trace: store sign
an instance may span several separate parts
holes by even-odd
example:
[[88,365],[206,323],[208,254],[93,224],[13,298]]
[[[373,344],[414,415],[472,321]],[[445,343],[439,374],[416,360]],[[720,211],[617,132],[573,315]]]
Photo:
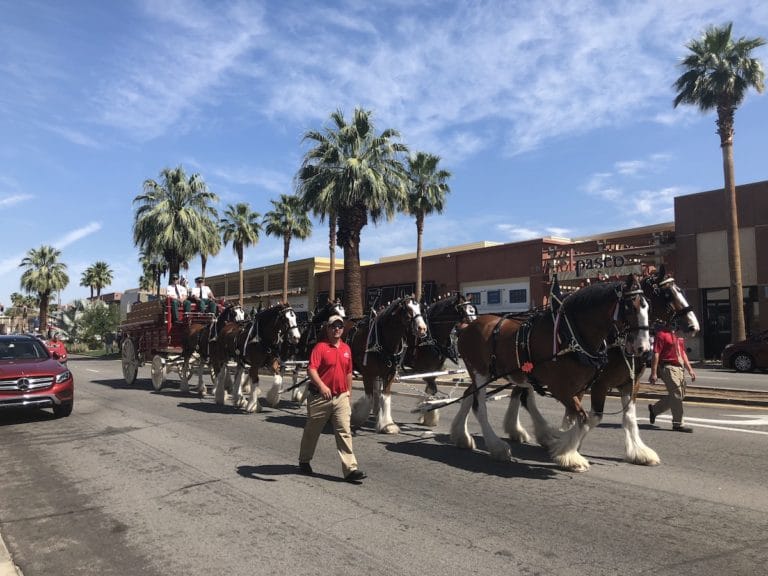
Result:
[[576,277],[582,277],[586,271],[606,269],[607,274],[611,273],[611,268],[621,268],[627,263],[623,255],[615,255],[605,254],[599,257],[591,258],[579,259],[575,261],[575,267]]

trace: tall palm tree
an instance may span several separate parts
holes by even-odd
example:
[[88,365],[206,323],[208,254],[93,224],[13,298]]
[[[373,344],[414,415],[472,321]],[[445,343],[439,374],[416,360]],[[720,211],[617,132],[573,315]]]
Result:
[[22,260],[20,267],[25,269],[21,277],[21,288],[27,292],[36,294],[40,308],[40,331],[44,331],[47,327],[49,301],[52,294],[65,288],[69,283],[69,278],[66,273],[67,265],[59,261],[61,251],[51,246],[44,245],[37,249],[31,249]]
[[164,168],[160,174],[160,182],[150,179],[144,181],[143,192],[132,201],[137,205],[133,229],[134,243],[141,249],[153,253],[162,254],[168,264],[171,274],[178,274],[182,263],[189,260],[206,249],[206,240],[217,222],[218,214],[212,204],[218,201],[217,195],[209,191],[202,177],[198,173],[188,177],[181,166],[174,169]]
[[93,266],[90,266],[83,271],[81,275],[80,286],[90,288],[90,300],[93,300],[95,287]]
[[206,276],[206,269],[207,261],[210,256],[215,256],[220,252],[222,244],[220,232],[217,223],[211,222],[211,225],[207,231],[203,240],[203,246],[200,252],[201,262],[201,275],[204,279]]
[[312,211],[322,224],[327,215],[329,223],[329,257],[330,265],[329,288],[329,300],[335,300],[336,296],[335,278],[336,264],[336,238],[338,206],[334,203],[338,200],[333,192],[333,186],[324,182],[327,174],[314,164],[308,163],[310,161],[317,161],[313,158],[309,160],[309,155],[316,151],[321,154],[319,150],[309,152],[297,176],[297,190],[306,211]]
[[422,296],[422,242],[425,216],[435,212],[439,214],[443,211],[446,194],[450,193],[450,188],[447,182],[451,175],[449,171],[437,168],[441,157],[422,152],[419,152],[407,159],[407,169],[409,180],[409,188],[407,200],[408,211],[415,216],[417,232],[416,270],[416,297],[419,302]]
[[260,214],[251,210],[248,203],[238,203],[228,206],[223,217],[220,222],[220,229],[225,247],[232,241],[233,249],[238,258],[239,274],[239,303],[242,308],[244,291],[243,276],[243,270],[244,248],[258,243],[261,226],[259,222]]
[[267,235],[282,238],[283,242],[283,273],[282,302],[288,302],[288,263],[291,240],[295,238],[303,241],[311,235],[312,224],[306,212],[301,197],[282,194],[279,201],[271,200],[274,209],[265,214],[262,224]]
[[717,132],[720,137],[724,175],[724,186],[727,202],[728,221],[727,229],[729,261],[732,343],[746,338],[743,304],[743,291],[737,205],[734,170],[733,145],[735,112],[744,99],[750,86],[762,94],[764,87],[764,72],[760,60],[752,57],[752,51],[766,43],[762,37],[732,39],[732,22],[719,27],[711,26],[706,30],[701,38],[689,41],[685,46],[690,52],[679,65],[686,71],[675,81],[674,87],[677,92],[673,105],[688,104],[696,106],[702,111],[717,110]]
[[147,249],[140,251],[139,260],[142,267],[142,275],[139,279],[139,288],[145,290],[156,293],[159,298],[160,295],[161,276],[167,272],[167,264],[162,254],[154,253]]
[[99,299],[103,288],[110,285],[113,280],[113,272],[107,262],[103,261],[97,261],[92,265],[93,277],[93,283],[96,290],[96,298]]
[[[407,178],[401,157],[407,150],[406,145],[393,141],[401,136],[395,129],[386,129],[377,135],[371,118],[372,112],[356,107],[351,122],[347,123],[341,110],[331,113],[332,128],[304,133],[304,139],[312,142],[316,145],[306,153],[298,179],[311,178],[302,182],[299,188],[306,205],[324,210],[331,207],[336,209],[338,229],[335,242],[344,250],[345,305],[353,316],[362,315],[363,311],[360,266],[360,244],[361,230],[370,220],[377,224],[383,217],[391,220],[399,208],[406,204]],[[316,168],[307,170],[308,165]]]

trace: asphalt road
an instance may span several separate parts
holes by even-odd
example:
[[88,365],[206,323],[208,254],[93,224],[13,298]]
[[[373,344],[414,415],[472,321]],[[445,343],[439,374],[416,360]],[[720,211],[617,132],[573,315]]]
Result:
[[[145,366],[132,388],[123,384],[119,361],[71,360],[78,387],[73,416],[56,421],[46,413],[0,413],[0,529],[14,559],[26,576],[90,575],[333,574],[451,575],[455,574],[594,575],[604,574],[751,575],[762,573],[768,559],[768,493],[765,489],[768,410],[758,407],[686,404],[686,421],[695,428],[694,434],[671,433],[668,415],[660,417],[653,429],[641,418],[642,439],[662,456],[660,467],[641,467],[624,463],[618,399],[609,399],[603,424],[587,437],[581,450],[593,466],[583,474],[559,471],[539,446],[513,446],[514,462],[492,462],[481,448],[473,453],[453,448],[446,437],[454,407],[444,408],[440,424],[433,430],[415,425],[414,398],[400,394],[393,399],[394,416],[403,428],[399,436],[381,436],[366,426],[355,437],[356,454],[370,478],[358,487],[339,481],[340,466],[330,434],[322,438],[313,464],[317,477],[298,476],[295,469],[304,409],[289,402],[252,416],[168,389],[154,394]],[[555,423],[563,412],[551,399],[541,399],[542,413]],[[490,415],[499,432],[506,402],[490,402]],[[639,401],[638,415],[646,416],[645,401]]]

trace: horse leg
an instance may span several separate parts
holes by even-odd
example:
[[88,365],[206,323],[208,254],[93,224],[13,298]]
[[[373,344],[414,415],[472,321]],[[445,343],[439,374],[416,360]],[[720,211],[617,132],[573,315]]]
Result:
[[370,376],[366,373],[363,374],[364,391],[364,395],[354,402],[351,415],[351,425],[354,427],[361,427],[368,419],[370,415],[374,400],[373,397],[373,389],[374,387],[370,380]]
[[225,365],[220,366],[217,373],[216,384],[214,392],[214,397],[216,405],[225,405],[225,391],[226,385],[225,381],[227,377],[228,369],[227,371],[226,363]]
[[393,421],[391,413],[391,391],[390,389],[392,378],[388,383],[384,384],[383,378],[378,378],[377,383],[382,384],[384,388],[379,390],[379,397],[377,417],[377,432],[387,434],[400,434],[400,427]]
[[633,464],[654,466],[660,464],[660,459],[657,453],[652,449],[644,444],[639,434],[639,430],[636,417],[636,404],[634,395],[632,393],[632,387],[627,385],[621,388],[621,392],[622,406],[624,406],[622,418],[622,424],[625,434],[625,460]]
[[266,404],[271,407],[276,407],[279,405],[282,386],[283,378],[279,371],[276,371],[274,374],[273,385],[267,393],[266,398]]
[[[439,422],[439,409],[421,413],[417,422],[418,423],[430,427],[436,427]],[[426,383],[425,394],[429,397],[437,394],[436,377],[430,377],[424,379]]]
[[504,420],[504,429],[512,442],[521,443],[526,443],[530,441],[530,437],[528,433],[519,421],[519,412],[521,403],[528,394],[528,390],[526,388],[515,386],[510,396],[510,402]]
[[261,393],[259,385],[259,378],[258,369],[254,366],[248,371],[243,371],[244,375],[243,380],[250,383],[250,387],[249,400],[245,408],[246,413],[262,412],[262,409],[259,403],[259,397]]
[[[550,455],[560,468],[576,472],[582,472],[589,469],[590,463],[577,451],[587,433],[597,424],[595,416],[578,418],[576,424],[568,430],[562,431],[555,437],[554,441],[549,447]],[[570,404],[565,407],[579,414],[585,414],[577,397],[573,396]]]
[[243,380],[245,378],[245,373],[242,366],[238,365],[233,381],[231,393],[232,397],[232,405],[236,408],[240,408],[244,405],[244,400],[242,395],[243,391]]
[[474,413],[481,427],[486,446],[492,459],[500,461],[509,461],[511,458],[511,451],[509,446],[505,441],[498,437],[490,424],[488,416],[486,397],[486,387],[481,387],[475,395],[476,401],[473,407]]
[[474,399],[468,388],[467,391],[470,394],[462,400],[458,411],[452,422],[451,426],[450,437],[453,444],[460,448],[474,450],[475,448],[475,442],[468,430],[467,424],[468,418]]
[[179,373],[180,377],[180,393],[185,394],[189,393],[188,374],[191,356],[183,355],[183,362]]
[[534,436],[538,444],[545,448],[549,448],[554,444],[560,433],[551,426],[550,426],[541,413],[536,402],[536,395],[529,384],[518,384],[524,391],[521,395],[521,401],[523,406],[528,412],[531,418],[534,429]]

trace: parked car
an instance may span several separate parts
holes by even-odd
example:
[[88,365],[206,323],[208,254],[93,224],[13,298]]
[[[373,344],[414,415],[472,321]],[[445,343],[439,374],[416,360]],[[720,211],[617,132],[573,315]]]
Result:
[[758,369],[768,370],[768,329],[741,341],[726,346],[722,353],[722,366],[725,368],[732,368],[739,372],[749,372],[757,368]]
[[49,352],[45,344],[35,337],[24,335],[0,335],[0,409],[11,408],[52,408],[56,417],[65,417],[71,414],[74,401],[74,382],[72,372]]

